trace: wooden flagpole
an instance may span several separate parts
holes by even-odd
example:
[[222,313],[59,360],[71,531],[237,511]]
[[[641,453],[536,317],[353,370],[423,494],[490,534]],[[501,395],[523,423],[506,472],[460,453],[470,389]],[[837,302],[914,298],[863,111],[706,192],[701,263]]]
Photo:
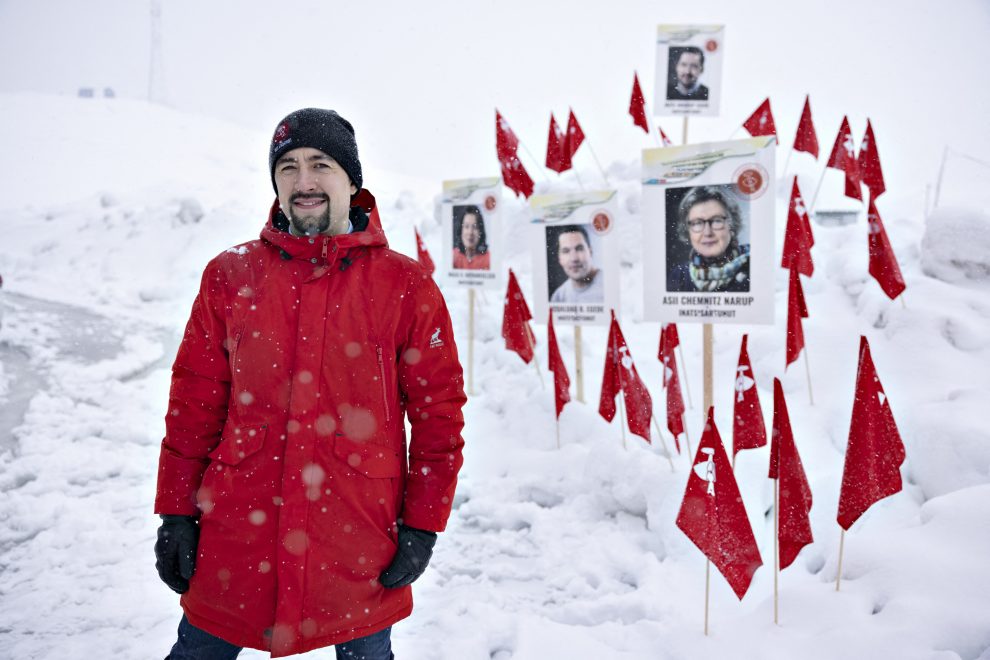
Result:
[[624,401],[623,402],[624,396],[623,392],[620,387],[619,396],[620,426],[622,436],[622,440],[623,450],[627,449],[627,446],[625,432],[625,424]]
[[586,139],[589,148],[603,178],[606,184],[606,186],[610,186],[610,183],[608,179],[607,175],[602,167],[592,146],[590,142]]
[[533,353],[533,363],[538,375],[542,388],[546,389],[545,383],[540,370],[535,348],[535,343],[533,335],[529,329],[527,324],[528,337],[530,348]]
[[838,592],[840,589],[840,585],[842,569],[842,565],[844,545],[844,536],[845,530],[842,528],[840,536],[840,543],[838,565],[836,584],[836,591]]
[[704,620],[704,633],[707,637],[709,626],[709,605],[710,583],[710,571],[711,561],[706,558],[705,585],[705,597]]
[[812,392],[812,386],[811,382],[810,373],[809,359],[808,357],[809,351],[807,346],[805,346],[804,350],[806,369],[807,379],[808,385],[809,403],[813,406],[814,404]]
[[687,376],[687,372],[686,363],[683,356],[683,347],[678,343],[678,350],[680,353],[680,358],[681,364],[680,368],[681,372],[681,379],[684,383],[685,390],[687,394],[689,409],[693,409],[693,406],[691,394]]
[[469,316],[468,323],[469,327],[468,348],[468,376],[467,380],[468,390],[468,396],[474,396],[473,381],[473,368],[474,346],[474,322],[475,300],[475,289],[472,287],[468,289],[469,305]]
[[672,458],[672,454],[667,446],[660,427],[655,414],[652,418],[663,448],[670,465],[672,473],[676,471]]
[[778,615],[779,590],[778,586],[779,566],[779,473],[778,478],[774,480],[774,623],[779,624]]
[[584,395],[583,363],[582,354],[582,331],[580,325],[574,325],[575,356],[576,397],[582,404],[585,402]]
[[818,196],[826,174],[828,168],[827,164],[823,171],[817,186],[815,193],[813,197],[812,202],[807,211],[809,218],[813,215],[816,205]]
[[792,148],[788,152],[788,154],[785,160],[785,167],[781,175],[781,179],[786,180],[787,171],[788,169],[791,156],[794,150],[792,145]]
[[581,180],[580,176],[578,175],[577,168],[572,166],[571,171],[573,172],[576,179],[581,190],[584,191],[585,189]]
[[[706,322],[703,326],[703,403],[705,420],[707,424],[708,411],[712,407],[713,397],[713,333],[712,324]],[[710,560],[706,560],[705,619],[705,635],[708,636],[709,608],[710,572]],[[687,117],[685,117],[685,137],[687,128]]]
[[526,145],[520,139],[519,143],[523,148],[527,155],[531,158],[533,162],[537,164],[537,168],[540,172],[546,181],[550,181],[549,177],[544,170],[545,165],[535,158]]
[[[560,427],[559,416],[556,419],[556,437],[557,447],[558,451],[561,447],[560,436]],[[555,415],[556,417],[556,410]]]

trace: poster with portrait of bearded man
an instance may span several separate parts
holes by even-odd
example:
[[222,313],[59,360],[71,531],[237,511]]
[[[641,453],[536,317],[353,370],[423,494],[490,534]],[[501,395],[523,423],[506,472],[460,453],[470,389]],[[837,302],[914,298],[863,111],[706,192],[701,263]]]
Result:
[[643,150],[643,178],[644,317],[667,323],[774,323],[774,151],[776,142],[772,135],[742,140]]
[[658,25],[657,36],[655,94],[654,108],[656,116],[718,116],[719,112],[724,48],[724,25]]
[[610,309],[619,312],[619,266],[616,221],[617,195],[615,191],[588,191],[584,192],[532,196],[530,202],[533,218],[533,297],[536,318],[546,318],[549,308],[553,308],[555,324],[574,325],[607,325],[610,321]]

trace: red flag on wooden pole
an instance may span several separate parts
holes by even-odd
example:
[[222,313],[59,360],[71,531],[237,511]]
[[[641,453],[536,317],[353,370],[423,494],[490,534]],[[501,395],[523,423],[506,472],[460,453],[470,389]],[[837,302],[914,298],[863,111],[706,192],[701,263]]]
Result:
[[801,319],[809,317],[797,268],[792,266],[790,270],[788,297],[786,358],[785,367],[797,360],[805,345]]
[[780,569],[784,569],[792,563],[802,548],[813,542],[809,513],[812,505],[812,496],[805,472],[792,433],[781,381],[774,378],[774,412],[770,459],[769,478],[779,481],[778,526],[777,532],[780,548]]
[[569,389],[570,379],[560,353],[553,324],[553,313],[551,308],[549,313],[548,324],[548,366],[554,377],[554,386],[556,415],[558,419],[566,403],[570,401]]
[[501,169],[502,177],[505,185],[519,195],[529,198],[533,194],[534,185],[532,180],[517,156],[519,141],[505,120],[496,109],[496,150]]
[[847,531],[857,519],[876,502],[900,491],[902,487],[900,468],[907,456],[885,393],[874,366],[866,336],[861,336],[855,396],[839,501],[837,521]]
[[871,194],[868,209],[869,245],[869,272],[879,284],[887,296],[892,300],[898,296],[905,290],[906,286],[880,216],[876,208],[873,197]]
[[632,117],[635,125],[641,127],[648,134],[649,130],[645,106],[645,101],[638,79],[638,74],[634,72],[634,83],[632,91],[629,109],[629,113]]
[[658,125],[657,127],[660,135],[663,147],[669,147],[674,146],[672,142],[665,133],[662,128]]
[[759,400],[758,391],[747,348],[748,335],[743,334],[735,381],[735,388],[733,423],[733,462],[739,450],[759,448],[767,444],[765,424]]
[[797,151],[803,151],[812,154],[817,160],[819,153],[819,147],[810,109],[810,96],[806,94],[806,99],[802,112],[794,142],[793,149]]
[[432,276],[435,271],[435,265],[419,234],[417,229],[414,226],[414,231],[416,240],[417,252],[417,260],[428,272]]
[[565,146],[568,156],[568,162],[572,159],[584,141],[585,136],[572,109],[569,113]]
[[814,240],[806,207],[798,186],[796,174],[793,180],[791,196],[785,232],[781,268],[789,269],[794,265],[801,274],[810,277],[815,272],[810,250],[814,244]]
[[860,145],[858,164],[863,183],[869,188],[873,199],[879,197],[885,190],[885,184],[873,130],[868,118],[865,133]]
[[506,348],[517,353],[525,363],[529,363],[534,357],[535,336],[528,323],[532,318],[531,314],[520,287],[512,270],[510,268],[507,291],[504,303],[504,311],[502,329],[502,335],[505,340]]
[[558,173],[571,169],[571,156],[567,144],[567,137],[559,127],[552,113],[551,114],[546,157],[546,167]]
[[625,404],[630,432],[650,442],[650,424],[652,416],[652,401],[645,385],[639,376],[613,310],[612,315],[605,360],[599,410],[600,415],[611,423],[616,413],[615,397],[621,392]]
[[663,367],[663,387],[666,391],[666,405],[667,427],[673,436],[676,449],[680,454],[679,436],[684,432],[683,417],[685,407],[680,387],[675,351],[679,343],[679,339],[675,323],[662,326],[658,357]]
[[776,136],[776,131],[775,124],[771,109],[769,98],[766,98],[747,120],[742,125],[753,137],[771,135]]
[[842,170],[845,175],[845,195],[851,198],[862,200],[860,172],[855,153],[855,148],[848,119],[844,116],[826,167]]
[[748,589],[755,572],[763,563],[729,461],[713,419],[713,409],[709,408],[707,420],[687,485],[683,501],[675,523],[722,573],[740,601]]

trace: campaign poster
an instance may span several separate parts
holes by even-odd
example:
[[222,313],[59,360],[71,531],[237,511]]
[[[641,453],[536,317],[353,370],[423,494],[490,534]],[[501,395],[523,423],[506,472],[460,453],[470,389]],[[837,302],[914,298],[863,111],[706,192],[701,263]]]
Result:
[[657,33],[655,94],[654,108],[656,116],[696,116],[713,117],[719,115],[724,49],[724,25],[659,25]]
[[740,140],[643,150],[643,180],[644,318],[669,323],[712,323],[773,324],[774,316],[775,233],[774,156],[776,141],[772,135]]
[[534,313],[537,320],[547,319],[549,308],[553,309],[555,325],[607,325],[610,321],[610,309],[619,312],[620,284],[620,271],[618,237],[616,230],[617,212],[617,191],[607,190],[531,196],[532,228]]
[[499,290],[502,253],[502,235],[500,219],[501,179],[497,177],[444,181],[441,205],[441,213],[443,244],[442,265],[442,279],[445,284],[462,287]]

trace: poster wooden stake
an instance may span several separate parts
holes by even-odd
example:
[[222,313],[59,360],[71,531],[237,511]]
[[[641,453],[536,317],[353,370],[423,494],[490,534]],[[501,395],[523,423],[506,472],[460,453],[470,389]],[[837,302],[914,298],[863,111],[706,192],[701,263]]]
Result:
[[467,386],[469,396],[474,396],[473,379],[474,336],[475,289],[473,287],[468,289],[469,305],[468,332],[469,330],[468,345]]
[[689,117],[685,115],[683,119],[682,138],[682,145],[686,145],[688,142],[688,121]]
[[703,346],[704,362],[703,367],[704,379],[703,402],[703,414],[705,419],[707,419],[708,411],[713,405],[713,326],[709,322],[703,325]]
[[774,480],[774,623],[779,624],[778,610],[779,598],[778,575],[779,577],[779,478]]
[[836,591],[838,592],[840,589],[840,585],[842,569],[842,565],[844,546],[844,536],[845,530],[841,529],[840,540],[839,554],[837,575],[836,584]]
[[652,418],[655,427],[658,433],[662,447],[670,464],[671,472],[676,472],[675,467],[672,459],[672,455],[666,443],[662,432],[656,417],[654,414]]
[[804,350],[805,361],[808,387],[809,401],[810,405],[814,405],[811,380],[810,375],[809,356],[808,358],[809,352],[807,345]]
[[678,350],[680,354],[680,366],[681,380],[684,384],[685,390],[687,394],[688,402],[688,408],[693,410],[693,405],[690,388],[687,376],[688,371],[686,365],[683,355],[683,349],[679,343],[678,346]]
[[579,402],[585,403],[584,394],[583,364],[582,353],[582,331],[580,325],[574,325],[575,361],[576,391],[576,397]]

